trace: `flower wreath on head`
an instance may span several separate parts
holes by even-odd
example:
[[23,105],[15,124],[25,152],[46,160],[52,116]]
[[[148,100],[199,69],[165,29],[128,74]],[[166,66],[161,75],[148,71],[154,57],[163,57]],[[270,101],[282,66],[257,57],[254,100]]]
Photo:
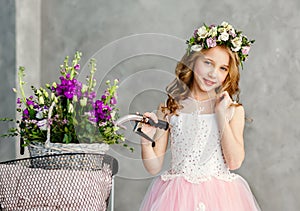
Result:
[[226,22],[222,22],[221,25],[216,26],[212,25],[208,26],[205,24],[199,28],[194,31],[194,36],[185,42],[188,44],[188,52],[196,51],[200,51],[202,49],[208,49],[214,47],[218,45],[224,45],[230,48],[233,52],[237,54],[240,60],[240,63],[243,69],[243,62],[247,59],[250,49],[250,45],[256,41],[254,40],[249,40],[246,36],[242,34],[242,31],[238,31],[234,29],[231,25]]

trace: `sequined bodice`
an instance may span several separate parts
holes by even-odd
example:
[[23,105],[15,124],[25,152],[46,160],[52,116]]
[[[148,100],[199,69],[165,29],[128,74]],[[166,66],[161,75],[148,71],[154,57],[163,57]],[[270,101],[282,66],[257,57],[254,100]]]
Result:
[[168,171],[164,172],[161,176],[164,181],[176,177],[181,176],[190,182],[194,183],[198,183],[209,180],[213,177],[228,181],[234,179],[236,175],[230,172],[224,160],[221,148],[221,134],[218,128],[216,117],[214,113],[203,114],[199,109],[189,113],[184,113],[180,112],[178,116],[174,115],[170,118],[170,123],[171,127],[170,134],[172,159],[171,160],[171,167]]

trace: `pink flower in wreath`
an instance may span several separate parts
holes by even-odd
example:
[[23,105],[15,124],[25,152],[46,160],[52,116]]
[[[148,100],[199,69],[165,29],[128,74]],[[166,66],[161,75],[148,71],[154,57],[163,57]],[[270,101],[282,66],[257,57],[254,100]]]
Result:
[[242,47],[242,54],[244,55],[248,55],[248,54],[250,50],[250,46],[246,46]]
[[206,41],[208,48],[211,48],[216,46],[217,45],[215,37],[214,39],[212,38],[208,38]]

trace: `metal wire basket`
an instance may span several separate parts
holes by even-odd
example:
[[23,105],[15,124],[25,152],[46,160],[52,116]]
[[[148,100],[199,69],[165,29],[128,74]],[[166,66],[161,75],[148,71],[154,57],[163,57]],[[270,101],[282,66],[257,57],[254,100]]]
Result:
[[[41,156],[54,154],[71,153],[94,153],[105,154],[109,149],[109,145],[105,143],[90,143],[92,144],[86,143],[81,143],[77,144],[71,143],[67,144],[61,143],[55,143],[51,142],[51,126],[49,123],[47,126],[47,138],[45,142],[46,143],[36,142],[32,142],[28,145],[28,149],[31,157]],[[50,121],[54,107],[55,107],[55,103],[53,102],[49,109],[48,118],[49,122]],[[22,147],[23,141],[21,141],[21,149]],[[23,151],[23,149],[20,150]]]
[[9,161],[0,163],[0,210],[105,210],[107,209],[112,188],[112,176],[116,174],[118,170],[118,163],[116,159],[108,155],[79,153],[66,154],[43,156]]

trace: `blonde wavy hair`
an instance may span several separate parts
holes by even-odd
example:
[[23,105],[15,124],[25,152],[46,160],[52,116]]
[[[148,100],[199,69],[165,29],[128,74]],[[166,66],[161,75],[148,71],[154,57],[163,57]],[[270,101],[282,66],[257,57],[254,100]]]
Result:
[[[168,95],[168,100],[167,98],[166,106],[162,108],[165,113],[166,109],[168,114],[176,114],[176,111],[182,107],[179,103],[179,101],[186,99],[189,95],[192,85],[194,78],[194,73],[193,71],[195,63],[198,58],[202,57],[205,52],[210,49],[203,49],[198,52],[193,51],[191,52],[186,52],[182,59],[178,62],[175,70],[176,78],[166,87],[166,91]],[[232,52],[230,48],[224,45],[218,45],[223,48],[227,51],[230,58],[229,61],[229,70],[228,74],[221,87],[216,90],[218,94],[219,92],[227,91],[232,99],[234,99],[238,104],[239,100],[239,92],[240,94],[239,83],[240,75],[239,68],[240,62],[237,53]]]

